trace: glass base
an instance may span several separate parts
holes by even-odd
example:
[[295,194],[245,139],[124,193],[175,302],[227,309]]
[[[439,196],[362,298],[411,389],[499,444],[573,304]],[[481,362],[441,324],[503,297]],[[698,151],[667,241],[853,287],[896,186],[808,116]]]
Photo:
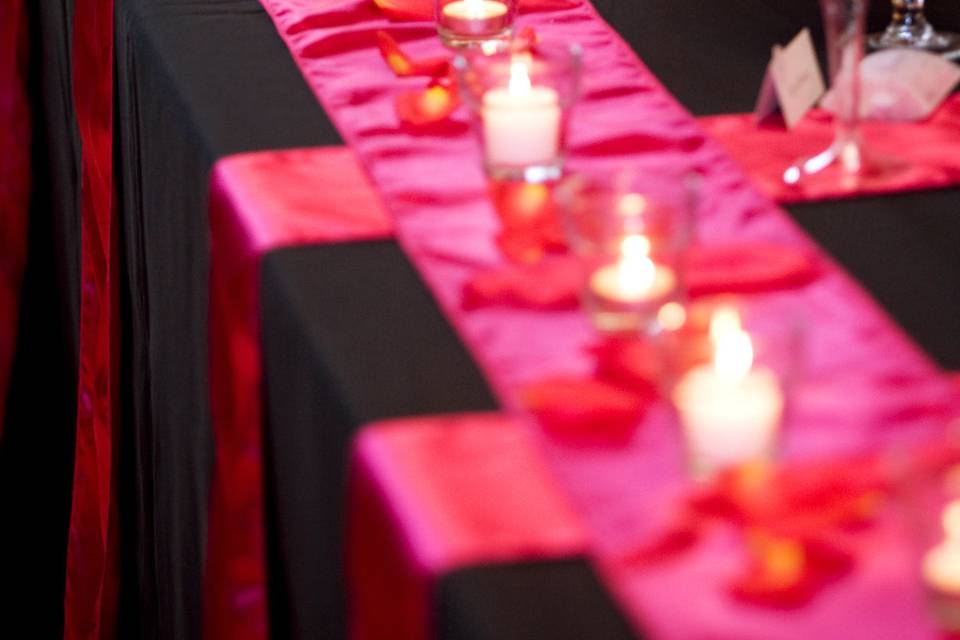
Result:
[[960,598],[955,594],[949,594],[940,592],[932,588],[926,587],[928,606],[938,623],[941,630],[953,634],[960,634]]
[[437,30],[442,43],[447,47],[453,49],[461,49],[478,48],[482,47],[484,43],[489,42],[505,41],[510,39],[513,30],[508,28],[498,32],[486,34],[470,34],[460,33],[450,30],[438,25]]
[[904,172],[908,167],[905,163],[895,158],[878,154],[856,140],[837,140],[829,147],[816,155],[798,160],[785,170],[782,177],[784,183],[791,186],[808,186],[818,183],[852,190],[858,188],[865,181],[877,181],[887,179]]
[[949,32],[936,31],[930,24],[925,22],[901,25],[891,24],[884,32],[873,34],[868,37],[868,45],[873,50],[879,50],[893,48],[913,48],[939,54],[950,59],[960,59],[960,34]]
[[485,172],[490,179],[496,181],[517,181],[536,184],[559,180],[563,174],[564,158],[560,157],[550,162],[527,165],[506,165],[487,162],[484,166]]
[[589,314],[592,324],[600,333],[611,336],[633,336],[650,333],[654,327],[656,318],[655,314],[648,311],[644,312],[603,309],[592,309]]

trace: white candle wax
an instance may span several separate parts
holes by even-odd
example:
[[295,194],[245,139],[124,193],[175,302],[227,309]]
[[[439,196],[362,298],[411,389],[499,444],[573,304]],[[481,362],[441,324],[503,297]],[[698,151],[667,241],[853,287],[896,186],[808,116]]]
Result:
[[511,76],[508,88],[493,89],[484,93],[482,114],[484,139],[488,163],[495,165],[524,166],[551,163],[559,153],[560,133],[562,113],[557,92],[550,87],[532,86],[524,63],[514,63],[511,67]]
[[441,12],[441,24],[449,30],[462,35],[489,35],[498,33],[506,27],[508,8],[505,3],[495,0],[458,0],[444,6]]
[[960,500],[954,500],[944,509],[941,520],[945,535],[945,539],[925,555],[922,564],[922,573],[924,580],[929,587],[943,594],[953,596],[960,596]]
[[960,596],[960,541],[948,539],[931,550],[923,558],[922,573],[924,580],[929,587],[943,594],[954,596]]
[[765,457],[773,448],[782,416],[784,400],[777,376],[769,369],[753,366],[752,346],[749,335],[739,329],[739,316],[734,316],[734,326],[724,326],[724,318],[717,315],[711,325],[711,333],[718,329],[715,339],[716,350],[713,363],[694,367],[680,381],[674,391],[674,399],[694,464],[698,471],[709,475],[723,467]]
[[686,374],[675,390],[675,400],[692,454],[711,471],[733,464],[764,457],[772,448],[778,429],[783,407],[783,399],[776,376],[769,370],[760,368],[752,370],[739,380],[729,380],[717,374],[711,365],[699,365]]

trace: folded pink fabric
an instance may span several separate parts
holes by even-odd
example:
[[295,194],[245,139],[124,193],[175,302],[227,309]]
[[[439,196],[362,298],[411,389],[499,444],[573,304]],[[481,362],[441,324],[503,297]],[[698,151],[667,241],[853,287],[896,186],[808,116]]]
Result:
[[523,425],[503,414],[462,414],[397,420],[366,426],[355,444],[352,459],[349,508],[347,569],[350,588],[351,636],[354,640],[424,640],[433,636],[431,594],[436,579],[449,572],[472,564],[570,557],[586,551],[585,529],[557,488],[540,452]]
[[261,367],[259,335],[259,265],[263,254],[283,246],[381,239],[391,237],[392,226],[351,151],[343,146],[235,155],[219,160],[211,177],[210,210],[211,255],[210,340],[211,403],[217,455],[210,496],[207,565],[205,573],[206,608],[205,621],[207,638],[259,639],[267,635],[263,514]]

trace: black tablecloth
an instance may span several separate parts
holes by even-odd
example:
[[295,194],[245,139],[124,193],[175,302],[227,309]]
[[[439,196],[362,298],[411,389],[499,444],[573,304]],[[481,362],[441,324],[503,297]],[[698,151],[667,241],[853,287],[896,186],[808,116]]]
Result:
[[[212,445],[207,390],[207,179],[213,161],[235,152],[340,143],[340,138],[308,90],[258,0],[117,0],[117,162],[123,262],[124,363],[123,486],[124,565],[121,637],[191,638],[199,635],[203,549]],[[371,418],[495,407],[490,392],[396,244],[389,242],[280,250],[264,259],[261,285],[266,405],[265,441],[271,624],[277,637],[341,637],[343,593],[339,567],[346,446],[355,430]],[[956,252],[958,191],[946,191],[790,207],[791,214],[877,297],[913,337],[946,368],[960,366],[960,345],[950,337],[960,323],[960,252]],[[750,110],[772,43],[788,41],[803,25],[812,26],[819,43],[817,0],[597,0],[595,4],[674,94],[696,114]],[[33,89],[49,134],[38,169],[49,188],[37,190],[32,232],[31,291],[23,312],[39,309],[23,333],[24,352],[47,336],[45,360],[76,352],[76,136],[70,126],[65,0],[43,0],[33,14],[43,81]],[[440,630],[449,638],[532,638],[540,615],[566,608],[590,619],[611,638],[630,635],[583,560],[564,563],[485,567],[450,575],[438,588]],[[62,544],[69,496],[74,370],[61,366],[64,403],[56,407],[24,402],[33,417],[48,412],[53,436],[40,436],[33,425],[11,432],[0,448],[0,475],[32,473],[45,488],[46,505],[5,476],[0,491],[27,518],[43,518],[44,531]],[[39,356],[22,357],[16,382],[22,389],[49,372]],[[960,9],[942,1],[929,9],[939,26],[960,28]],[[63,553],[47,561],[46,604],[57,603],[51,584],[62,585]],[[40,554],[42,540],[27,540],[34,524],[15,528],[18,542]],[[871,21],[876,29],[887,21],[890,9],[878,0]],[[566,625],[550,638],[576,637],[576,626]],[[541,600],[522,606],[523,593],[537,593]],[[51,607],[50,625],[60,624]],[[558,603],[568,593],[574,604]]]

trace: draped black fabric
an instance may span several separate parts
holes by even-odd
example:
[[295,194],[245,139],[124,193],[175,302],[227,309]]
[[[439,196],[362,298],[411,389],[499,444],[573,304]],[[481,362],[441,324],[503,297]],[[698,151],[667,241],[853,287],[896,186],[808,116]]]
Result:
[[342,561],[348,448],[356,429],[371,421],[392,417],[496,408],[479,372],[398,246],[393,242],[366,242],[350,244],[286,249],[269,254],[264,263],[261,307],[267,416],[265,430],[271,621],[275,638],[345,638],[344,618],[345,602]]
[[29,637],[41,639],[62,637],[64,581],[72,479],[77,364],[79,269],[79,145],[71,99],[69,30],[72,2],[68,0],[25,2],[29,21],[33,183],[29,223],[28,260],[23,284],[18,340],[6,410],[6,425],[0,445],[0,636],[12,636],[17,629],[29,629]]
[[[122,240],[123,392],[121,515],[123,526],[122,638],[194,638],[199,635],[206,506],[212,451],[207,383],[207,192],[210,167],[219,158],[235,152],[340,143],[340,138],[308,89],[258,0],[116,0],[116,165]],[[366,420],[411,414],[493,408],[487,387],[395,243],[383,242],[280,250],[264,260],[262,284],[266,422],[265,435],[271,625],[276,638],[344,637],[340,560],[345,451],[353,431]],[[31,243],[20,350],[15,369],[6,436],[0,446],[0,584],[16,586],[15,598],[0,598],[0,626],[21,619],[33,622],[31,637],[55,637],[59,631],[72,460],[79,261],[77,138],[71,109],[68,0],[30,2],[34,54],[37,183],[31,222]],[[960,367],[960,344],[951,338],[960,324],[958,211],[960,196],[952,190],[790,207],[793,216],[866,286],[915,339],[946,367]],[[786,42],[804,25],[820,40],[818,0],[594,0],[597,7],[684,105],[697,114],[750,110],[773,42]],[[446,639],[535,637],[567,606],[614,639],[630,634],[584,560],[471,568],[441,580],[437,596],[439,630]],[[960,29],[960,8],[953,2],[930,3],[929,16],[939,27]],[[880,29],[890,16],[887,2],[874,0],[871,24]]]
[[436,617],[437,635],[442,640],[529,640],[534,639],[567,640],[599,639],[606,640],[630,640],[638,637],[613,605],[584,558],[572,558],[564,561],[489,565],[458,570],[442,578],[436,588]]
[[125,524],[121,622],[121,637],[189,639],[199,637],[207,507],[212,451],[207,374],[207,321],[208,253],[207,195],[210,169],[217,159],[235,152],[337,143],[338,136],[304,84],[288,52],[256,0],[119,0],[116,5],[118,194],[123,239],[122,300],[125,334],[123,348],[124,409],[121,513]]

